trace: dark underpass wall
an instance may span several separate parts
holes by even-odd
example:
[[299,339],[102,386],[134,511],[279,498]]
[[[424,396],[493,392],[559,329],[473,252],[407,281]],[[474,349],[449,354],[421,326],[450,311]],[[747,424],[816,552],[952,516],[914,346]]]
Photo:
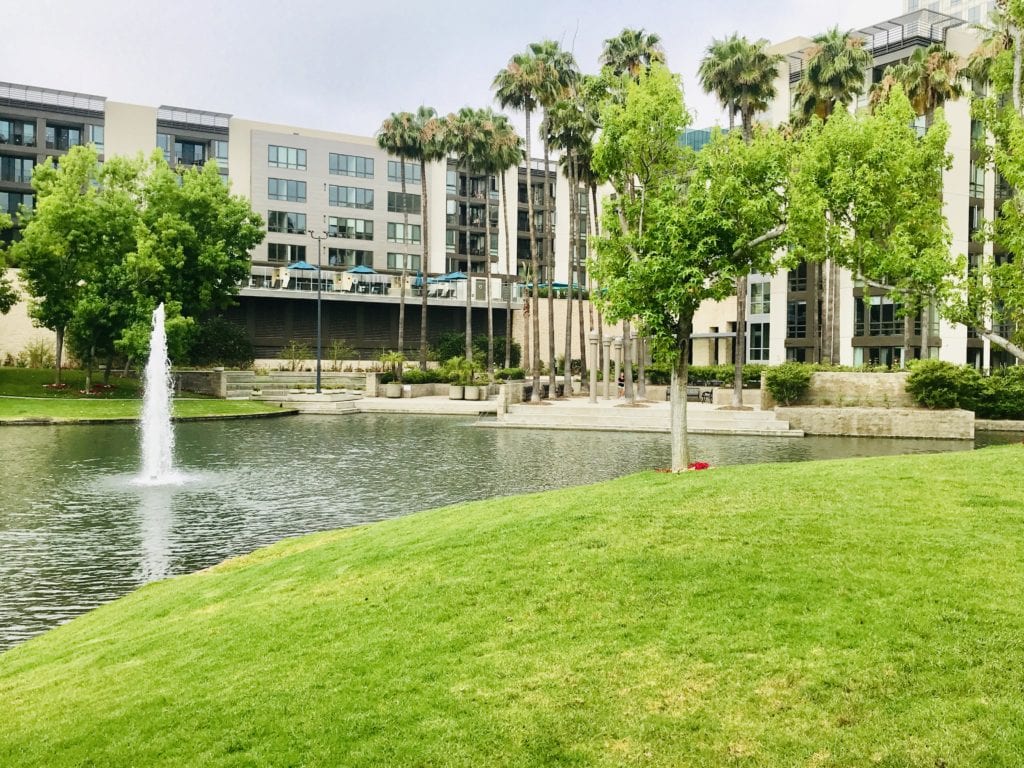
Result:
[[[292,341],[314,347],[316,339],[316,300],[295,298],[269,298],[239,296],[237,306],[225,311],[226,318],[246,328],[257,358],[279,357],[282,349]],[[333,340],[343,341],[353,347],[360,359],[375,359],[384,351],[397,349],[399,305],[385,302],[324,300],[321,304],[322,347],[328,350]],[[428,342],[433,345],[442,333],[454,331],[465,333],[465,307],[431,305],[428,310]],[[405,353],[410,358],[418,357],[421,307],[418,298],[405,306]],[[473,307],[472,324],[474,335],[487,333],[487,309]],[[496,305],[493,311],[495,336],[505,336],[506,314],[504,305]]]

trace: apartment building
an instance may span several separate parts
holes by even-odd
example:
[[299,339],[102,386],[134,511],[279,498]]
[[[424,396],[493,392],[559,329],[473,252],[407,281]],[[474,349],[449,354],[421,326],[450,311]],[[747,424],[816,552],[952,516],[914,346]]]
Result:
[[995,7],[995,0],[903,0],[903,10],[905,14],[920,10],[929,10],[958,18],[971,24],[980,24],[987,21],[990,13]]

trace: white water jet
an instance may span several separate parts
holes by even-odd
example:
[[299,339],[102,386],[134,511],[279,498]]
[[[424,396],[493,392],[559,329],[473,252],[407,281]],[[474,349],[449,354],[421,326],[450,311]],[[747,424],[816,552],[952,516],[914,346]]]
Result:
[[153,312],[149,355],[144,378],[144,396],[141,426],[142,473],[138,481],[143,484],[154,485],[180,482],[181,478],[173,469],[174,434],[171,422],[171,405],[172,385],[167,354],[167,342],[164,322],[165,314],[162,302]]

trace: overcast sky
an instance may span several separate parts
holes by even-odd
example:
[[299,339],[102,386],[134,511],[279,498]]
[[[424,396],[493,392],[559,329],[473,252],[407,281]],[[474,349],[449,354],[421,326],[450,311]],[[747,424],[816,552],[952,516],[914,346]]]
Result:
[[582,70],[595,72],[603,41],[629,26],[661,35],[670,67],[681,74],[696,127],[726,122],[715,101],[702,93],[695,79],[698,63],[710,41],[734,32],[777,42],[797,36],[811,36],[837,24],[844,29],[862,27],[899,15],[901,0],[860,0],[856,2],[719,0],[534,0],[476,1],[281,0],[94,0],[88,4],[67,0],[0,0],[5,32],[0,52],[0,80],[94,94],[113,100],[153,106],[162,104],[223,112],[242,118],[370,136],[389,113],[431,104],[442,114],[466,106],[494,106],[490,82],[512,55],[532,42],[551,37],[574,52]]

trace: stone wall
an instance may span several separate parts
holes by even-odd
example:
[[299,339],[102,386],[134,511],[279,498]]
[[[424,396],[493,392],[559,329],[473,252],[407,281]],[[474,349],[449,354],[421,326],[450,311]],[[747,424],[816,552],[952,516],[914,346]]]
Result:
[[189,392],[223,398],[227,397],[227,377],[223,368],[209,370],[183,371],[173,371],[174,386],[175,390]]
[[838,435],[868,437],[900,437],[946,439],[973,439],[975,426],[973,412],[961,410],[930,410],[919,408],[842,407],[796,407],[776,407],[778,417],[789,422],[792,428],[799,429],[810,435]]
[[916,408],[916,403],[906,390],[906,381],[910,374],[905,372],[884,373],[836,372],[817,372],[812,375],[808,392],[801,401],[801,405],[878,407],[885,408]]

